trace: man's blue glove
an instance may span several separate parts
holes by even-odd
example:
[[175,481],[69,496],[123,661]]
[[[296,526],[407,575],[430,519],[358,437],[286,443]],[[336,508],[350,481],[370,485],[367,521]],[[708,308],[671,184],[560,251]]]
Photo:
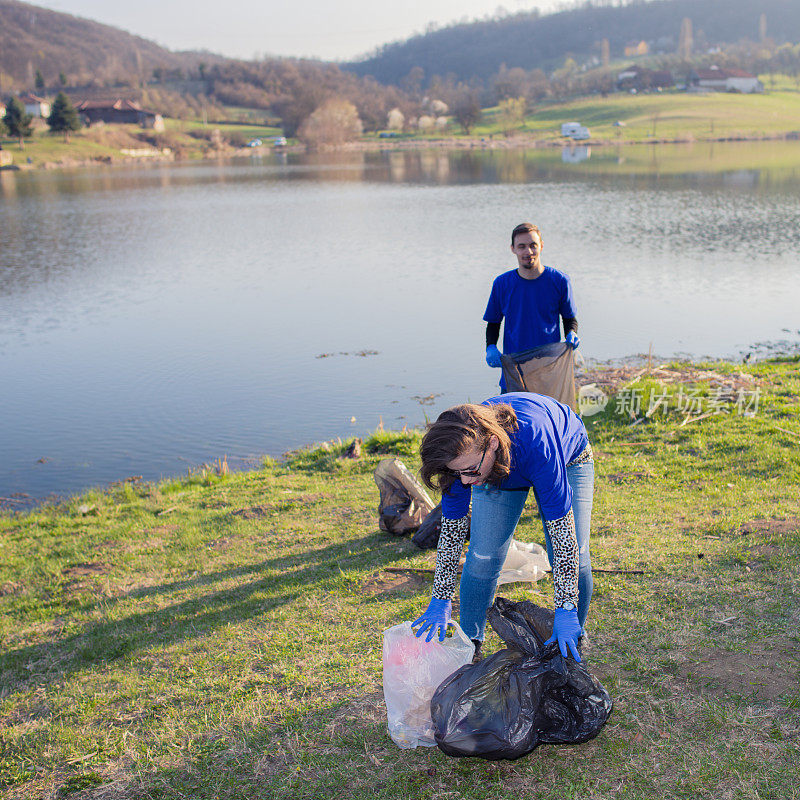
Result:
[[428,633],[425,641],[429,643],[434,636],[438,631],[439,642],[444,642],[448,624],[451,619],[452,601],[432,597],[430,602],[425,612],[417,619],[412,624],[412,628],[420,626],[415,635],[419,638],[427,629]]
[[577,349],[580,343],[580,341],[577,335],[574,331],[569,331],[566,335],[565,339],[566,343],[571,345],[573,349]]
[[569,650],[576,661],[582,662],[578,651],[578,641],[583,632],[582,628],[578,621],[577,610],[556,609],[553,630],[553,634],[544,645],[548,645],[557,641],[562,656],[566,658]]
[[497,368],[502,366],[501,357],[501,353],[496,345],[488,345],[486,351],[486,362],[490,367]]

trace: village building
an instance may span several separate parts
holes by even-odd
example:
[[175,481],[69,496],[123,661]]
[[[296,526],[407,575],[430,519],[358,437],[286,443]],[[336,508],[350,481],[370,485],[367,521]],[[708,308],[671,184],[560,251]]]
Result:
[[638,91],[650,89],[667,88],[672,86],[676,83],[670,70],[654,70],[636,65],[632,65],[617,74],[616,89],[623,90],[635,89]]
[[629,57],[643,56],[649,54],[649,46],[647,42],[643,40],[638,41],[631,41],[626,44],[624,48],[624,54],[626,58]]
[[709,68],[693,70],[688,76],[687,87],[690,91],[718,91],[748,93],[760,93],[764,91],[764,86],[756,76],[739,69],[727,69],[713,66]]
[[20,94],[19,99],[23,104],[25,108],[25,112],[36,118],[46,119],[50,114],[50,104],[43,98],[31,93]]
[[136,124],[158,131],[164,131],[164,122],[162,116],[158,113],[146,110],[133,101],[116,98],[116,100],[84,100],[76,103],[75,107],[78,112],[86,121],[90,125],[98,123]]

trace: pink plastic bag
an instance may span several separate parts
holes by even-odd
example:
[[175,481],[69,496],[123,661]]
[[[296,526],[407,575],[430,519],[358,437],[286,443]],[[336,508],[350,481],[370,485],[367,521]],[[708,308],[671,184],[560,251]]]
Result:
[[383,685],[387,712],[389,736],[402,749],[411,749],[420,746],[436,746],[430,710],[430,700],[439,685],[456,670],[471,662],[475,647],[456,622],[452,622],[451,633],[442,644],[436,638],[429,643],[415,636],[409,620],[384,631],[383,648]]

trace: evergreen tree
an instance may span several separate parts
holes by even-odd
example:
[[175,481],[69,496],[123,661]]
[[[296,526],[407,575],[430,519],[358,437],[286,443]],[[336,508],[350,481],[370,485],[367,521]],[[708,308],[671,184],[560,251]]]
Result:
[[59,73],[59,82],[61,86],[66,86],[67,84],[67,78],[64,72],[62,71],[60,72]]
[[0,120],[0,136],[4,136],[7,135],[8,131],[3,119],[1,117]]
[[20,149],[24,149],[24,142],[22,138],[32,136],[32,115],[26,113],[23,103],[16,97],[12,97],[9,102],[6,111],[4,122],[10,135],[17,138],[19,142]]
[[69,142],[69,132],[79,130],[82,126],[77,112],[69,98],[64,92],[59,92],[56,97],[53,103],[50,115],[47,120],[48,125],[52,132],[62,132],[64,135],[64,141]]
[[45,87],[45,81],[41,71],[37,69],[35,75],[35,87],[38,91],[42,91]]

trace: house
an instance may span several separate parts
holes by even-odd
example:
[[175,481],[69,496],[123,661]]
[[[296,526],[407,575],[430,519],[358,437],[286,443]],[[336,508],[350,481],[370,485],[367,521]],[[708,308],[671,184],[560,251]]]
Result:
[[693,70],[689,75],[687,81],[687,90],[692,91],[700,91],[707,90],[746,93],[760,93],[764,91],[764,86],[756,76],[739,69],[727,69],[713,66],[709,68]]
[[627,91],[631,89],[642,90],[672,87],[675,83],[672,73],[668,70],[654,70],[636,65],[632,65],[617,74],[616,89]]
[[20,94],[19,99],[25,107],[26,113],[36,118],[46,119],[50,114],[50,105],[45,99],[31,93]]
[[628,57],[643,56],[649,53],[649,44],[643,40],[637,42],[633,41],[627,43],[624,48],[624,54],[626,58]]
[[89,125],[100,122],[107,123],[117,123],[138,124],[145,128],[151,128],[156,131],[164,131],[164,123],[161,115],[151,111],[144,110],[135,102],[118,98],[114,100],[84,100],[77,103],[75,107],[79,114],[86,120]]
[[571,136],[575,131],[581,127],[581,124],[578,122],[566,122],[561,124],[561,136]]

